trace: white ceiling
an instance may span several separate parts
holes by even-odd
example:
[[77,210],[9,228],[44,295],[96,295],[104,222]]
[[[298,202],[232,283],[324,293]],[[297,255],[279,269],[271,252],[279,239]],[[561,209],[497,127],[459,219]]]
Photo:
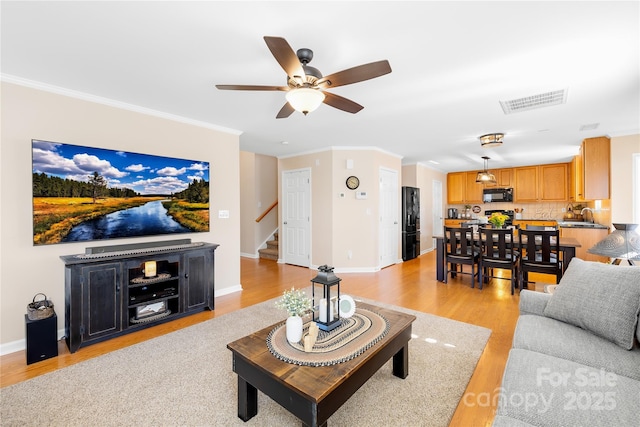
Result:
[[[3,80],[73,91],[124,103],[207,124],[241,131],[240,149],[273,156],[287,156],[335,146],[376,147],[403,157],[403,164],[421,163],[444,172],[482,168],[482,155],[490,156],[489,168],[569,161],[584,138],[603,135],[616,136],[640,133],[640,3],[636,1],[473,2],[329,1],[252,2],[236,1],[21,2],[1,1],[1,68]],[[324,105],[306,117],[297,112],[286,119],[274,119],[285,101],[283,92],[219,91],[214,84],[286,85],[286,76],[262,40],[264,35],[285,37],[294,50],[305,46],[315,52],[311,64],[326,75],[361,64],[387,58],[392,66],[392,74],[331,90],[366,107],[355,115]],[[569,90],[566,104],[505,115],[498,102],[561,89]],[[503,147],[482,150],[477,137],[490,132],[505,132]],[[597,129],[581,131],[580,126],[598,123]]]

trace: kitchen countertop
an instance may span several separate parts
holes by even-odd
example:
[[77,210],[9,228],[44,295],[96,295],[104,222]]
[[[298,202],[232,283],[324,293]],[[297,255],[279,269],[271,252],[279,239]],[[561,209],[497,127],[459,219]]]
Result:
[[[535,221],[548,222],[555,221],[560,228],[577,228],[600,229],[606,229],[610,228],[602,224],[579,221],[569,221],[552,219],[530,218],[520,218],[513,221]],[[476,218],[474,219],[463,219],[459,218],[455,220],[466,222],[472,224],[483,224],[484,222]]]
[[578,228],[601,229],[607,229],[610,227],[601,224],[585,222],[575,221],[558,221],[558,226],[561,228]]

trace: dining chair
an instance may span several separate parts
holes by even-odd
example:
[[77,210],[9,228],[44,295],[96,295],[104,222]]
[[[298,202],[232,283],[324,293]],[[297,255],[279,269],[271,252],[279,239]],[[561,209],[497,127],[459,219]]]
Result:
[[[448,283],[448,277],[450,273],[453,278],[458,273],[471,275],[471,288],[475,287],[475,278],[479,276],[479,272],[475,270],[479,260],[479,248],[475,239],[472,227],[452,227],[444,226],[445,263],[446,271],[444,277],[444,283]],[[471,272],[465,272],[463,266],[466,265],[471,266]],[[460,269],[458,272],[458,265],[460,265]]]
[[495,228],[481,227],[479,230],[480,235],[479,240],[480,245],[479,268],[479,289],[482,289],[484,282],[491,278],[501,277],[494,274],[494,269],[500,269],[509,270],[511,275],[511,293],[513,296],[516,285],[519,281],[519,252],[514,249],[514,233],[513,229],[507,228],[501,229]]
[[527,284],[531,282],[528,277],[528,273],[532,272],[553,275],[555,276],[555,285],[559,282],[562,276],[562,261],[560,258],[560,245],[559,230],[534,230],[527,228],[519,231],[520,265],[520,280],[519,287],[521,291]]

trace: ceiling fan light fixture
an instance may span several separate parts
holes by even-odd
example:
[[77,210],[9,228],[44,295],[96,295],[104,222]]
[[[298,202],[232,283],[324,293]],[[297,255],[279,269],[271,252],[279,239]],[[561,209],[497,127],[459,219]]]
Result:
[[485,156],[483,156],[484,162],[484,170],[477,173],[476,179],[476,183],[496,183],[496,179],[494,174],[490,173],[488,170],[488,163],[489,157]]
[[286,93],[286,98],[288,103],[297,111],[301,112],[305,115],[317,109],[324,100],[325,96],[323,92],[317,89],[304,87],[292,89]]
[[504,134],[502,133],[493,133],[489,134],[483,135],[479,137],[481,143],[482,148],[488,148],[492,147],[501,146],[503,142]]

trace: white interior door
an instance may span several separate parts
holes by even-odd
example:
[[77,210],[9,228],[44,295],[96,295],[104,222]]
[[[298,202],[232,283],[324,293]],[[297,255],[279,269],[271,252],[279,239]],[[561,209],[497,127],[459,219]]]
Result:
[[[432,180],[432,227],[433,227],[431,235],[438,235],[442,234],[444,225],[443,215],[442,194],[442,181]],[[432,240],[432,244],[431,249],[435,248],[436,243],[434,238]]]
[[397,171],[388,169],[380,168],[380,228],[379,232],[380,238],[380,269],[393,264],[398,260],[399,235],[399,212],[398,189],[398,175]]
[[282,208],[283,215],[282,233],[283,257],[285,263],[307,267],[310,265],[310,181],[310,169],[302,169],[304,170],[288,171],[283,172],[282,180],[283,190],[283,198],[284,204]]

